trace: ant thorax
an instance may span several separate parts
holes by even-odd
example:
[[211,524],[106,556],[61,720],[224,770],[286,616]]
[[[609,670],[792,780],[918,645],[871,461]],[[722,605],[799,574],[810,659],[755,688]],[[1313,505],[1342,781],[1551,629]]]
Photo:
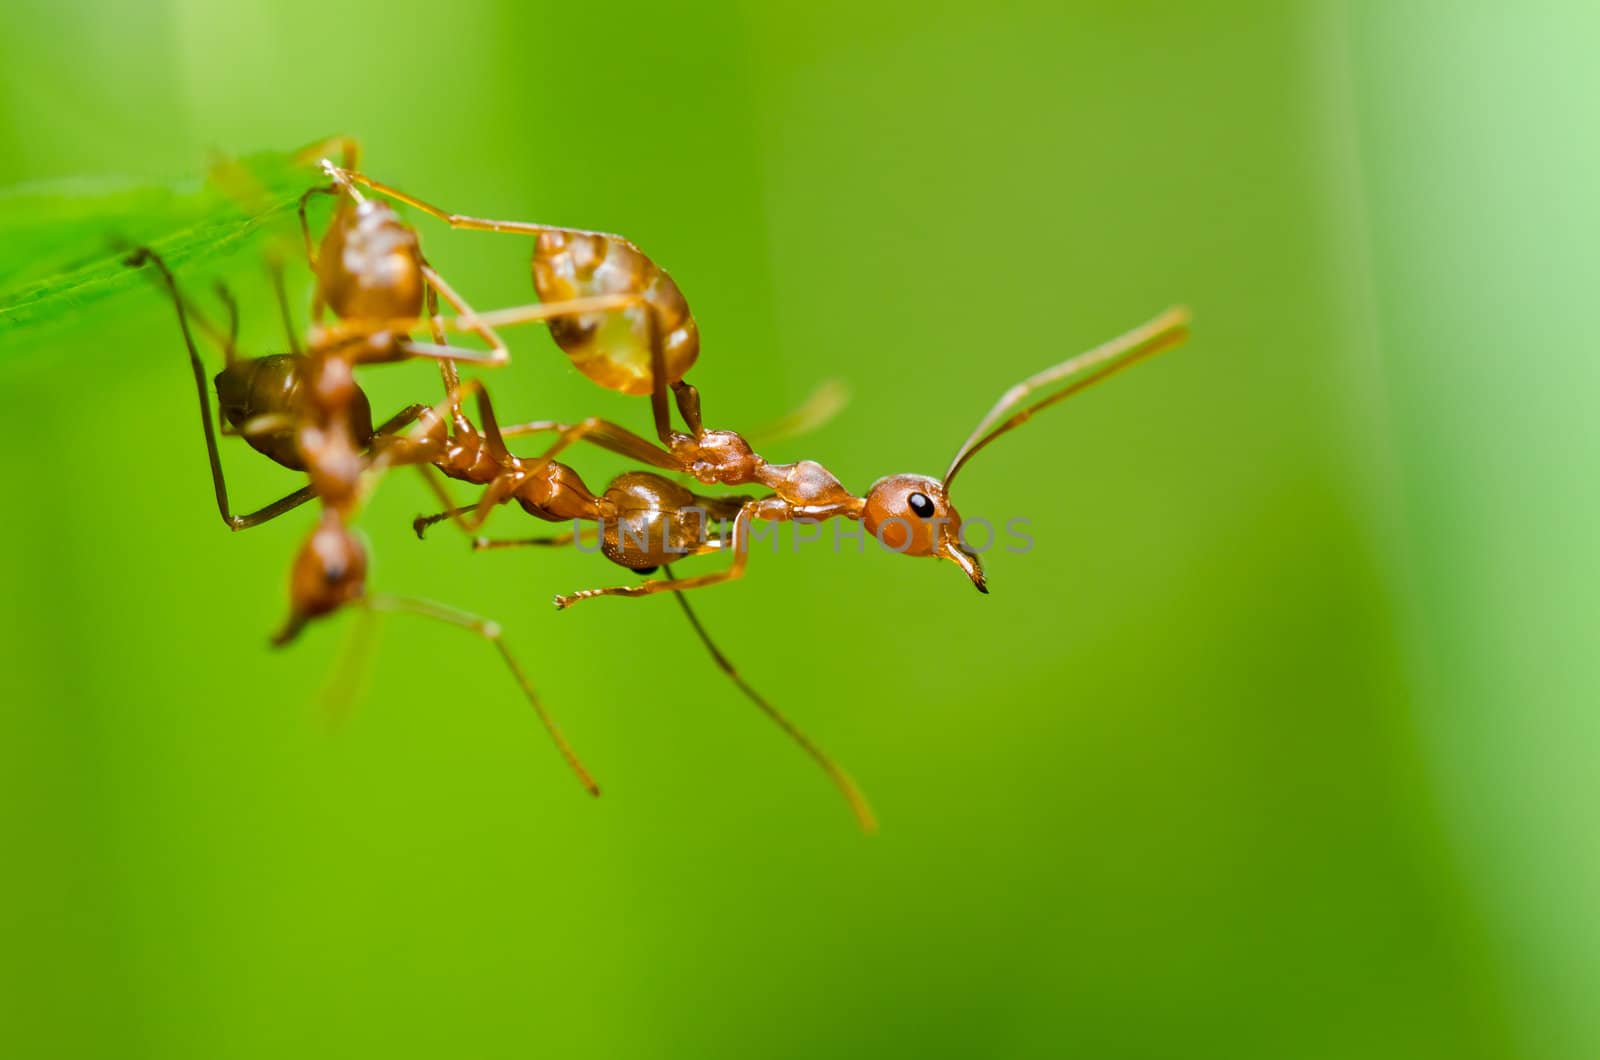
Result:
[[833,514],[856,517],[863,501],[848,490],[839,479],[818,462],[807,460],[786,464],[770,464],[752,450],[748,442],[736,432],[711,430],[697,436],[675,434],[672,439],[672,452],[687,472],[704,484],[742,485],[756,483],[770,489],[786,504],[793,507],[834,509]]
[[849,518],[857,518],[864,502],[845,487],[836,476],[816,461],[804,460],[789,464],[779,465],[762,463],[755,473],[755,480],[774,491],[781,500],[794,507],[839,509],[834,513]]
[[758,481],[765,462],[738,433],[729,431],[705,431],[697,437],[685,434],[674,434],[671,446],[673,456],[680,461],[687,473],[706,485],[720,484],[737,485]]

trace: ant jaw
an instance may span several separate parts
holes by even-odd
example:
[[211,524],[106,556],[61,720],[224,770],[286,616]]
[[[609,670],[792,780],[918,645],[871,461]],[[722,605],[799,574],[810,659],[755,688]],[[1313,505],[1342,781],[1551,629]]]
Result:
[[980,593],[987,594],[988,590],[985,573],[978,555],[957,543],[947,542],[939,553],[945,558],[953,560],[966,574]]

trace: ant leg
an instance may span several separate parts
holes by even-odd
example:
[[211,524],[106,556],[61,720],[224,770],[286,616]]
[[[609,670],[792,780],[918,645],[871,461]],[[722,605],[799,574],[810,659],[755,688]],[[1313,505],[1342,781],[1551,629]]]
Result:
[[452,213],[390,186],[384,184],[348,167],[337,167],[324,160],[323,168],[330,178],[343,185],[358,184],[382,195],[421,210],[457,229],[528,235],[538,235],[548,233],[565,233],[588,236],[598,236],[634,247],[630,240],[615,234],[583,229],[516,221],[494,220]]
[[[557,535],[519,539],[493,539],[481,536],[473,538],[472,547],[474,551],[528,547],[564,547],[579,541],[588,544],[598,539],[586,531],[581,535],[570,532]],[[413,528],[419,539],[423,539],[427,528],[442,522],[475,512],[476,505],[455,507],[429,516],[417,516],[413,521]]]
[[[523,547],[562,547],[576,543],[582,546],[598,545],[600,538],[599,531],[586,527],[579,533],[569,532],[558,535],[520,539],[493,539],[485,537],[475,537],[472,543],[473,551],[508,549]],[[423,520],[420,516],[418,522],[425,522],[427,526],[450,517],[447,512]],[[716,539],[719,548],[728,540],[720,537]]]
[[187,297],[182,298],[183,307],[191,323],[196,326],[219,348],[225,347],[227,343],[227,338],[223,331],[218,327]]
[[419,419],[430,411],[430,406],[419,404],[413,404],[405,407],[376,428],[374,432],[375,436],[384,436],[393,434]]
[[257,511],[244,516],[236,516],[232,514],[211,415],[206,374],[191,332],[184,302],[170,269],[154,251],[146,247],[137,249],[124,260],[129,267],[139,267],[149,262],[157,269],[173,302],[189,357],[196,386],[216,501],[221,518],[233,530],[242,530],[272,519],[310,499],[309,488],[297,491]]
[[555,317],[624,310],[640,304],[644,299],[638,294],[624,292],[585,296],[563,301],[532,303],[479,313],[464,314],[447,322],[452,330],[476,331],[480,327],[501,327],[548,321]]
[[[478,503],[470,520],[457,519],[458,524],[464,529],[481,527],[495,508],[512,497],[523,483],[543,472],[563,450],[589,434],[603,432],[613,425],[594,417],[568,429],[541,457],[526,463],[513,456],[506,447],[488,392],[480,389],[477,396],[482,435],[491,455],[503,471],[488,484]],[[645,442],[645,459],[659,463],[668,457]],[[677,470],[679,465],[674,461],[666,465],[669,470]],[[622,453],[629,456],[629,450],[625,447]],[[414,524],[420,535],[421,527]]]
[[[622,310],[639,304],[642,299],[638,294],[622,293],[588,296],[559,302],[535,303],[498,310],[424,321],[416,318],[340,321],[320,331],[315,347],[322,349],[388,332],[404,332],[428,322],[451,331],[479,334],[481,329],[547,321],[553,318]],[[499,351],[484,352],[460,347],[410,341],[401,344],[404,352],[411,355],[494,365],[505,364],[509,356]],[[387,343],[375,346],[363,363],[376,363],[393,358],[388,356],[391,346]]]
[[316,494],[311,486],[305,486],[254,512],[241,516],[227,516],[230,528],[237,531],[254,527],[286,513],[315,498]]
[[[399,432],[431,411],[429,405],[413,404],[403,408],[374,429],[372,437],[368,442],[365,451],[375,465],[381,459],[384,467],[396,462],[389,450],[395,446],[407,446],[411,440],[393,437]],[[413,462],[402,458],[399,463]]]
[[697,388],[682,379],[671,384],[679,412],[690,432],[698,438],[706,432],[702,420],[700,400]]
[[[405,341],[399,344],[402,350],[413,355],[441,358],[441,370],[448,390],[454,389],[458,378],[454,363],[458,360],[500,367],[510,361],[509,349],[492,328],[477,321],[470,306],[425,260],[420,267],[427,285],[428,323],[433,342],[428,344]],[[446,344],[442,322],[437,312],[437,295],[442,295],[456,311],[458,320],[464,317],[470,321],[461,327],[480,337],[491,349],[486,353]]]
[[[465,523],[460,522],[459,517],[475,512],[477,505],[461,506],[450,505],[445,511],[432,515],[414,517],[413,524],[413,529],[419,540],[424,539],[427,528],[447,520],[456,519],[463,530],[471,532]],[[430,483],[437,485],[436,481],[430,477]]]
[[307,261],[313,275],[317,274],[317,259],[307,214],[307,205],[313,195],[339,195],[339,189],[334,186],[319,186],[308,189],[300,198],[297,210]]
[[671,452],[615,423],[598,417],[589,417],[575,425],[563,424],[552,421],[536,421],[501,430],[486,400],[486,395],[480,395],[480,409],[485,435],[498,455],[508,457],[504,444],[504,437],[511,434],[522,435],[551,431],[559,432],[560,436],[540,457],[525,460],[525,475],[537,474],[563,451],[580,441],[585,441],[623,456],[669,471],[682,471],[682,464]]
[[[733,561],[726,569],[692,577],[648,580],[638,585],[610,587],[578,591],[571,594],[557,595],[554,600],[555,607],[560,611],[579,601],[604,596],[642,597],[665,591],[689,590],[742,578],[748,558],[749,530],[751,521],[762,512],[764,501],[750,501],[743,505],[735,519],[732,534]],[[706,551],[720,550],[720,541],[707,542]]]
[[[841,380],[833,379],[824,381],[795,409],[747,433],[746,437],[753,442],[767,443],[784,440],[811,432],[825,425],[837,416],[850,399],[849,389]],[[508,438],[545,433],[559,433],[571,429],[571,424],[554,420],[538,420],[501,427],[502,436]],[[659,453],[657,445],[617,426],[616,431],[630,435]],[[638,455],[629,451],[621,455]]]
[[[433,406],[414,405],[408,406],[378,429],[374,434],[387,436],[392,432],[420,419],[429,418],[444,421],[465,397],[480,391],[482,384],[476,380],[470,380],[448,392],[443,401]],[[404,448],[396,443],[379,447],[368,467],[369,471],[380,472],[395,464],[415,464],[427,471],[426,457],[419,447]]]
[[576,425],[564,427],[560,437],[539,457],[524,462],[508,452],[488,393],[480,390],[478,398],[482,434],[496,462],[508,470],[490,483],[481,498],[471,523],[461,522],[462,526],[480,527],[495,507],[509,499],[523,482],[542,473],[561,452],[585,438],[604,448],[668,471],[682,471],[681,463],[667,451],[613,423],[593,416]]
[[[639,303],[641,297],[631,294],[592,296],[551,303],[537,303],[479,314],[466,314],[450,319],[435,319],[439,325],[453,331],[481,333],[481,329],[624,309]],[[420,324],[418,320],[400,318],[393,320],[342,321],[322,331],[316,345],[320,349],[363,338],[385,338],[383,342],[372,342],[366,356],[358,356],[359,363],[380,363],[394,359],[386,333],[407,330]],[[497,367],[509,362],[509,354],[504,346],[485,352],[457,346],[406,340],[397,344],[404,355],[459,361]]]
[[586,440],[602,448],[665,470],[682,471],[682,464],[671,453],[611,422],[594,416],[566,429],[556,441],[538,458],[528,464],[529,474],[536,474],[564,450],[580,441]]
[[[367,332],[372,340],[365,351],[357,354],[356,361],[363,364],[385,363],[408,357],[430,358],[445,361],[455,361],[489,367],[501,367],[509,362],[509,356],[504,350],[484,352],[452,345],[402,340],[397,343],[386,333],[372,330],[370,325],[359,322],[355,326]],[[347,329],[339,329],[338,334],[345,337],[349,333]],[[392,355],[394,349],[400,350],[401,358]]]
[[[271,520],[292,510],[315,498],[314,489],[307,485],[253,512],[240,516],[228,515],[228,519],[231,530],[238,531],[251,528]],[[254,434],[273,433],[294,425],[282,416],[265,415],[248,420],[242,428],[235,430],[229,428],[226,421],[222,421],[222,434],[248,438]]]
[[275,251],[269,258],[268,269],[275,294],[290,353],[297,355],[303,353],[296,331],[286,289],[283,263],[279,254]]
[[662,445],[671,448],[673,431],[668,404],[664,341],[659,314],[651,307],[647,307],[648,328],[650,343],[650,360],[652,387],[651,392],[651,407],[653,421],[657,435]]
[[[436,344],[444,344],[444,334],[438,311],[439,284],[430,282],[425,289],[425,309],[428,315],[430,334]],[[447,395],[457,392],[460,387],[460,378],[455,360],[444,359],[439,361],[442,384]],[[460,434],[471,432],[472,428],[457,404],[451,411],[453,429]]]
[[[478,502],[471,510],[471,518],[462,517],[463,510],[450,507],[449,497],[431,474],[428,478],[447,505],[446,516],[452,518],[463,531],[470,534],[480,528],[495,507],[511,498],[521,484],[527,477],[520,462],[508,452],[499,431],[489,392],[480,387],[476,393],[483,439],[495,464],[502,469],[486,486]],[[420,538],[427,523],[420,525],[414,520],[413,527]]]
[[[653,419],[657,434],[663,446],[671,448],[674,432],[671,422],[667,393],[668,384],[665,362],[664,337],[658,314],[654,306],[648,306],[651,349],[651,377],[652,381],[651,402]],[[691,435],[699,439],[705,432],[701,416],[700,401],[697,389],[690,384],[680,380],[670,384],[680,413]]]
[[[864,833],[873,834],[878,830],[877,821],[866,798],[849,774],[818,746],[797,726],[746,681],[712,639],[683,592],[675,590],[674,594],[690,624],[715,663],[747,698],[805,751],[827,774],[846,800]],[[668,577],[673,578],[670,566],[664,566]]]
[[[457,506],[440,480],[440,473],[428,463],[419,463],[417,467],[429,487],[444,506],[444,511],[430,516],[417,516],[413,521],[413,529],[419,539],[424,539],[428,527],[447,520],[451,521],[465,534],[474,536],[485,518],[479,514],[482,504]],[[498,504],[510,497],[507,493]]]
[[239,326],[239,313],[237,304],[231,292],[220,280],[215,286],[215,294],[223,304],[228,317],[228,330],[226,340],[223,344],[226,365],[233,365],[237,359],[237,342]]
[[[422,267],[423,274],[431,289],[444,298],[457,313],[457,323],[483,340],[491,349],[505,360],[509,360],[509,351],[504,342],[490,326],[481,322],[470,305],[429,265],[424,263]],[[435,341],[443,343],[442,328],[435,312],[430,314],[434,328]]]
[[579,542],[586,544],[598,540],[598,534],[591,534],[587,529],[580,534],[571,531],[557,535],[519,539],[492,539],[485,537],[476,537],[472,543],[473,551],[479,551],[518,548],[523,547],[544,547],[548,548],[563,547]]
[[571,433],[586,424],[595,424],[592,428],[583,431],[576,440],[583,440],[623,456],[650,464],[663,470],[682,471],[682,464],[656,443],[644,438],[613,422],[591,418],[578,425],[554,421],[536,421],[500,428],[501,437],[514,437],[545,433]]
[[500,654],[562,755],[585,788],[593,795],[600,795],[599,787],[566,740],[559,727],[548,713],[528,678],[504,641],[499,623],[428,601],[385,595],[375,595],[366,599],[365,604],[373,610],[406,613],[437,620],[472,632],[490,642]]
[[334,663],[318,694],[321,711],[331,728],[342,724],[352,712],[355,705],[363,699],[370,686],[373,658],[379,615],[374,610],[362,608],[347,629]]
[[500,427],[502,438],[519,437],[542,433],[559,433],[570,429],[573,424],[552,420],[537,420],[524,423]]

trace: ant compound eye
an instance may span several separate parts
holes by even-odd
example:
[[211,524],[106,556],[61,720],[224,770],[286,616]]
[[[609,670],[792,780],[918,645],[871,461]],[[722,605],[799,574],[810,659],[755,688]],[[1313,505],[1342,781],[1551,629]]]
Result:
[[912,492],[908,498],[909,506],[918,517],[924,519],[929,519],[934,516],[936,509],[934,503],[926,494],[919,492]]

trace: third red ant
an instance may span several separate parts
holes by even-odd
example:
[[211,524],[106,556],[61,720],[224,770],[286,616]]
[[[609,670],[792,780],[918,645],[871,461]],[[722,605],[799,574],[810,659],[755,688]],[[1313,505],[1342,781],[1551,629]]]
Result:
[[[436,314],[437,294],[470,318],[471,308],[425,262],[414,232],[383,203],[364,199],[349,183],[336,179],[334,189],[347,195],[317,253],[313,253],[305,209],[308,198],[327,189],[314,189],[301,199],[300,217],[310,262],[317,281],[317,314],[325,302],[341,320],[333,329],[316,329],[305,347],[298,342],[279,270],[272,274],[291,349],[286,353],[246,359],[237,353],[237,308],[225,289],[218,287],[231,321],[226,337],[191,309],[166,263],[148,247],[137,250],[126,259],[131,267],[153,264],[173,302],[195,381],[218,509],[228,527],[239,531],[269,521],[316,497],[323,513],[296,556],[291,572],[289,617],[272,641],[281,646],[295,639],[309,621],[354,604],[378,610],[400,611],[440,620],[474,632],[494,644],[575,773],[592,793],[599,790],[552,720],[503,639],[497,623],[422,600],[366,592],[367,551],[350,524],[364,497],[364,482],[385,467],[380,443],[419,420],[432,427],[459,413],[459,401],[478,384],[458,385],[453,362],[504,363],[506,350],[490,327],[476,321],[462,325],[491,345],[487,354],[442,342],[447,323]],[[206,374],[190,329],[190,315],[224,348],[225,364],[214,380],[223,433],[236,433],[269,459],[308,476],[309,484],[250,514],[232,513],[210,411]],[[446,399],[437,409],[413,404],[375,429],[369,401],[354,377],[358,366],[418,357],[439,359],[446,382]],[[529,319],[617,306],[627,300],[607,298],[581,300],[569,307],[547,304],[523,310]],[[408,333],[423,322],[423,309],[434,343],[413,342]]]

